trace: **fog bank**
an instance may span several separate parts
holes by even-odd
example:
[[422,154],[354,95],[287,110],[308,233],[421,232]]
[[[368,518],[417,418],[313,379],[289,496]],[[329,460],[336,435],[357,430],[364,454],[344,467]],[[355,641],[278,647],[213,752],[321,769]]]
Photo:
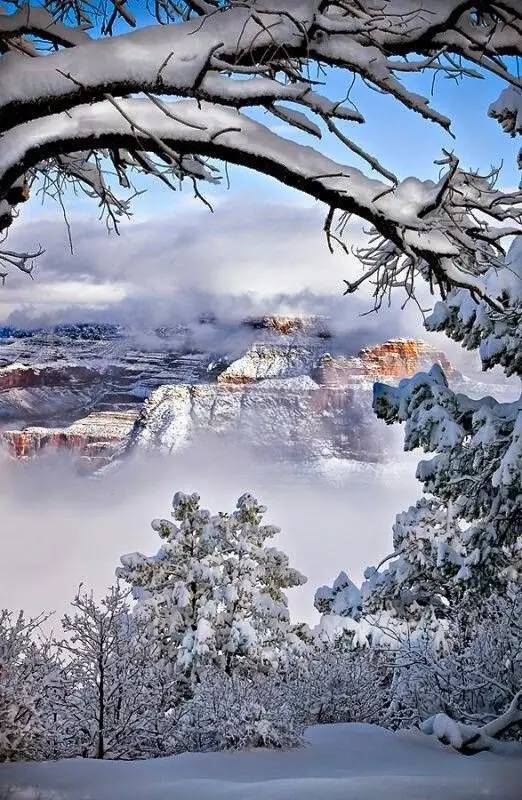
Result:
[[26,464],[4,461],[0,463],[0,607],[25,608],[31,615],[47,609],[62,614],[81,581],[99,593],[113,581],[120,554],[136,550],[152,555],[161,543],[149,525],[153,517],[169,517],[174,491],[199,491],[203,505],[214,513],[233,510],[237,497],[250,490],[269,508],[265,520],[282,528],[276,543],[289,554],[292,564],[308,576],[308,584],[289,593],[294,618],[314,621],[313,596],[317,586],[333,580],[342,568],[359,581],[366,565],[378,562],[391,548],[391,527],[395,514],[414,501],[421,491],[414,477],[414,462],[404,457],[400,464],[376,468],[345,464],[341,470],[331,461],[323,466],[329,480],[317,475],[300,476],[284,465],[266,461],[230,441],[203,440],[176,456],[140,456],[101,478],[89,479],[77,475],[66,457],[42,457]]

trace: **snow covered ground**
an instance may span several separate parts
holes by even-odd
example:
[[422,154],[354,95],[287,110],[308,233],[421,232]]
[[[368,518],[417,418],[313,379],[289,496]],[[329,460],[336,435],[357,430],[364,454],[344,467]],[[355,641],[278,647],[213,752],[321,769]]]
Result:
[[360,724],[319,725],[308,729],[306,747],[289,751],[254,750],[250,751],[192,754],[138,762],[101,762],[79,759],[51,763],[20,763],[0,766],[0,798],[11,800],[373,800],[481,800],[520,800],[522,783],[522,746],[514,745],[510,756],[484,753],[473,756],[461,756],[418,732],[394,733],[375,726]]

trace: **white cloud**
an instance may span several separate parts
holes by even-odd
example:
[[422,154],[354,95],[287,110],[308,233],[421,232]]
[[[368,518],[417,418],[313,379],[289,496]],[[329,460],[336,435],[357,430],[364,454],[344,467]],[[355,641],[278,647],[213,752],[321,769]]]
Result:
[[[215,311],[229,319],[252,313],[319,313],[332,315],[343,330],[379,329],[377,339],[406,331],[408,325],[415,333],[421,333],[420,318],[415,308],[399,314],[399,305],[362,321],[359,316],[371,307],[372,301],[366,288],[354,296],[342,297],[343,278],[354,278],[360,268],[355,258],[342,253],[330,254],[323,235],[324,209],[318,204],[279,201],[265,202],[240,192],[218,202],[214,215],[196,202],[173,203],[171,215],[141,217],[122,227],[122,236],[108,236],[104,228],[88,217],[79,215],[71,217],[75,255],[69,254],[63,220],[58,215],[40,219],[30,216],[13,231],[13,246],[31,247],[45,235],[46,252],[41,260],[34,282],[19,273],[10,276],[0,298],[0,321],[13,321],[17,324],[94,319],[122,321],[128,319],[142,325],[182,321],[203,311]],[[350,228],[349,243],[357,247],[365,238],[358,222]]]
[[[196,203],[173,205],[171,214],[125,224],[120,237],[108,236],[104,228],[87,217],[71,217],[75,255],[71,255],[65,246],[63,222],[59,216],[21,222],[13,232],[13,245],[31,247],[45,235],[46,254],[41,258],[34,287],[25,290],[35,303],[45,301],[47,285],[53,281],[98,280],[117,284],[128,283],[135,294],[172,293],[189,289],[218,294],[241,294],[266,295],[298,292],[306,289],[319,293],[338,293],[342,285],[342,278],[354,272],[356,261],[341,255],[329,255],[322,232],[323,210],[320,206],[256,201],[246,195],[239,194],[219,204],[213,214]],[[14,274],[8,281],[7,290],[12,292],[28,279]],[[352,244],[361,242],[361,228],[357,226],[352,229]]]

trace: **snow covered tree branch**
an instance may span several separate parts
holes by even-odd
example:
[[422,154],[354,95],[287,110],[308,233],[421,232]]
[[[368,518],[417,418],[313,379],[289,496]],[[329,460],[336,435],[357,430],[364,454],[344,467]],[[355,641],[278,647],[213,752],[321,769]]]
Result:
[[[400,287],[412,298],[419,275],[438,288],[443,298],[454,287],[464,288],[499,312],[504,310],[502,300],[486,290],[482,276],[502,255],[501,238],[521,227],[520,195],[494,190],[495,172],[483,177],[460,170],[457,158],[447,152],[444,158],[445,173],[438,183],[413,179],[399,182],[393,172],[349,138],[345,124],[365,122],[362,113],[352,105],[349,88],[344,99],[320,94],[310,71],[334,67],[345,70],[347,87],[357,78],[449,131],[452,121],[430,105],[427,98],[409,90],[405,78],[413,73],[443,74],[454,79],[479,77],[484,70],[504,77],[518,99],[521,82],[502,57],[521,54],[521,13],[515,0],[475,4],[458,0],[435,2],[323,2],[315,0],[174,3],[167,0],[151,5],[149,27],[138,27],[133,3],[48,2],[38,5],[11,2],[12,12],[0,16],[0,163],[0,225],[7,230],[16,214],[11,187],[21,180],[37,177],[52,164],[70,175],[70,153],[76,153],[76,178],[92,197],[100,199],[115,227],[118,216],[129,211],[127,201],[117,200],[102,178],[109,162],[124,187],[133,166],[169,183],[169,173],[191,181],[198,196],[197,181],[216,177],[207,158],[230,161],[265,173],[324,202],[328,209],[325,226],[329,246],[342,242],[334,217],[342,228],[347,214],[356,214],[371,224],[377,237],[360,254],[365,271],[360,280],[347,285],[350,292],[366,280],[374,281],[377,307],[392,288]],[[279,120],[317,139],[326,131],[385,180],[372,180],[360,171],[276,133],[247,117],[246,108],[263,108]],[[512,119],[501,102],[490,111],[510,133]],[[101,177],[94,184],[87,177],[95,168]],[[171,97],[188,98],[173,104]]]

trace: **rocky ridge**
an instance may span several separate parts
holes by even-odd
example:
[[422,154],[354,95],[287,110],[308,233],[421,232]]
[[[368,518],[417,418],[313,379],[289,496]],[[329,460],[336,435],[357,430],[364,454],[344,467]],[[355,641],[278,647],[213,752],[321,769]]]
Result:
[[[62,332],[47,339],[40,331],[33,349],[29,337],[11,337],[0,349],[0,358],[25,351],[27,364],[18,360],[0,368],[0,446],[14,458],[28,458],[45,451],[69,451],[82,467],[96,469],[136,449],[176,452],[187,446],[198,434],[231,435],[256,448],[269,450],[275,457],[303,463],[330,457],[371,462],[385,462],[390,455],[391,432],[371,412],[372,383],[377,380],[393,383],[439,362],[452,380],[462,379],[443,354],[420,340],[395,339],[360,351],[357,355],[335,354],[325,320],[269,317],[244,322],[255,337],[235,359],[204,351],[187,351],[185,338],[180,352],[179,328],[167,329],[140,348],[118,329],[97,331],[94,325],[80,332]],[[204,318],[205,326],[215,324],[211,318]],[[43,354],[48,362],[36,361]]]
[[74,457],[80,470],[91,472],[107,465],[115,458],[122,455],[137,418],[137,411],[102,411],[94,412],[62,428],[56,428],[36,426],[29,426],[21,430],[5,430],[0,433],[0,440],[8,455],[17,459],[30,458],[44,451],[65,451]]
[[181,450],[199,433],[227,434],[245,440],[252,446],[270,451],[285,459],[297,461],[334,457],[375,463],[388,459],[393,433],[374,417],[371,407],[373,381],[395,382],[439,362],[453,378],[458,376],[445,356],[422,341],[397,339],[363,350],[356,357],[332,356],[316,347],[285,344],[256,344],[219,374],[214,384],[161,386],[147,398],[134,428],[130,446],[174,452]]

